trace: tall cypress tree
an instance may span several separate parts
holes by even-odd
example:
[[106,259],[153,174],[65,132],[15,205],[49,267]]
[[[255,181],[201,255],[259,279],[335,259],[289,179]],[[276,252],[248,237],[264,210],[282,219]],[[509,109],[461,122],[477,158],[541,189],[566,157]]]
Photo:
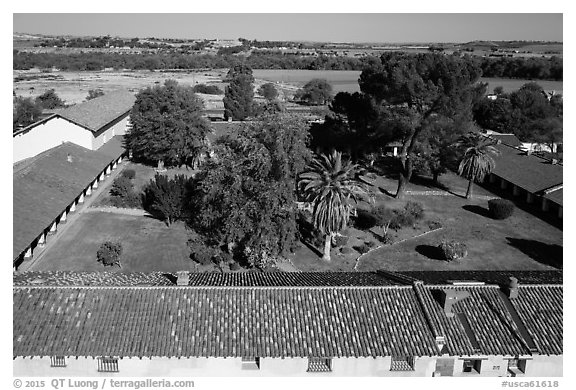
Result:
[[254,80],[251,69],[246,66],[237,66],[229,70],[227,77],[230,79],[230,85],[226,87],[224,99],[223,99],[225,110],[225,119],[232,118],[236,120],[243,120],[254,114],[254,106],[253,97],[254,99],[253,84]]

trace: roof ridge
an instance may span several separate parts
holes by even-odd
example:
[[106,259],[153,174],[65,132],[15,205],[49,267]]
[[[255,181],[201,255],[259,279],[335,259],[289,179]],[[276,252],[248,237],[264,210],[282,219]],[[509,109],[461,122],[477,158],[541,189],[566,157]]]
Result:
[[285,290],[298,290],[305,289],[307,290],[320,289],[324,290],[329,289],[334,289],[343,290],[348,289],[352,290],[357,289],[367,290],[372,289],[412,289],[412,285],[350,285],[346,286],[336,285],[315,285],[273,286],[256,286],[204,285],[187,285],[183,286],[173,285],[54,285],[28,284],[26,285],[13,285],[13,289],[59,289],[63,288],[70,289],[173,289],[177,290],[192,289],[210,289],[208,290],[231,289],[245,290],[254,289]]

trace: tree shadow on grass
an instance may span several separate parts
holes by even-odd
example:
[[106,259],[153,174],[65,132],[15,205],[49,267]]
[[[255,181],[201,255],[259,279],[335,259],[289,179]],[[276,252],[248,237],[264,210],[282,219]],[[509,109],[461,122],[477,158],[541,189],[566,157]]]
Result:
[[551,266],[559,269],[563,269],[563,246],[556,244],[548,244],[535,240],[525,239],[506,237],[508,244],[514,247],[534,260],[542,264]]
[[462,208],[467,211],[474,213],[487,218],[491,218],[490,214],[488,209],[477,205],[466,205],[462,206]]
[[438,260],[445,261],[445,259],[442,250],[436,246],[428,245],[418,245],[415,249],[418,253],[430,259],[434,260]]

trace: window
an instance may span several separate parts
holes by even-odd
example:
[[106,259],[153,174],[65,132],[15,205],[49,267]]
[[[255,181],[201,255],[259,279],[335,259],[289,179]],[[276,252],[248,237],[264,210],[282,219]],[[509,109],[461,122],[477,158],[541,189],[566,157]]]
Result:
[[514,358],[513,359],[509,359],[508,364],[508,371],[515,375],[525,373],[526,367],[526,359]]
[[308,367],[307,372],[331,372],[331,359],[325,358],[309,358],[308,361]]
[[390,369],[392,371],[413,371],[414,369],[414,357],[412,356],[406,356],[398,357],[392,356],[391,364]]
[[66,367],[66,360],[64,356],[51,356],[51,367]]
[[242,370],[259,370],[260,368],[260,358],[258,357],[242,357]]
[[118,358],[108,357],[99,357],[98,360],[98,371],[101,372],[119,372],[118,365]]
[[481,371],[481,360],[475,359],[467,359],[463,361],[463,372],[468,373],[475,373],[479,374]]

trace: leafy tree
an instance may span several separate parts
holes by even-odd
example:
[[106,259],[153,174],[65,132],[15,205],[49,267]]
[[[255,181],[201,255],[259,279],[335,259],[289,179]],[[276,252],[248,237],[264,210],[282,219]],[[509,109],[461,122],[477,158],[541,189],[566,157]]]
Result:
[[332,86],[324,79],[312,79],[303,86],[295,95],[295,99],[310,105],[323,105],[329,102],[332,98]]
[[364,70],[360,76],[359,83],[362,92],[372,97],[380,113],[381,129],[395,138],[402,141],[400,156],[400,173],[397,194],[398,199],[403,196],[406,184],[412,176],[414,165],[414,149],[421,140],[424,129],[440,117],[452,118],[457,116],[464,117],[471,116],[471,105],[485,89],[485,85],[475,85],[482,73],[475,62],[468,57],[447,56],[442,54],[424,53],[415,55],[403,53],[386,53],[381,56],[380,63]]
[[134,158],[149,162],[162,162],[168,165],[185,164],[189,166],[207,141],[206,137],[210,130],[208,122],[202,117],[203,101],[195,95],[191,87],[178,85],[176,81],[167,80],[163,86],[149,87],[139,92],[131,112],[131,119],[132,127],[125,135],[125,148],[132,150]]
[[41,95],[36,98],[36,103],[40,105],[43,109],[53,109],[63,107],[66,105],[64,103],[56,93],[54,89],[50,89],[45,92]]
[[[203,235],[212,239],[214,245],[236,247],[240,253],[246,254],[245,248],[249,248],[251,256],[255,254],[262,259],[278,256],[292,247],[296,240],[296,232],[295,186],[297,173],[305,167],[310,154],[306,146],[307,135],[305,122],[291,115],[278,114],[263,117],[261,121],[244,125],[237,133],[221,138],[217,143],[215,149],[215,158],[209,160],[198,175],[198,185],[194,196],[193,209],[196,227]],[[253,259],[255,265],[261,264]]]
[[503,94],[504,93],[504,89],[503,86],[495,86],[493,90],[494,94],[499,95]]
[[86,98],[86,100],[91,100],[93,99],[104,95],[104,93],[102,89],[93,89],[88,91],[88,95]]
[[458,174],[466,178],[469,182],[468,188],[466,194],[467,199],[471,198],[472,194],[473,181],[481,182],[494,168],[496,164],[492,156],[501,154],[494,146],[494,141],[480,135],[474,133],[470,133],[459,140],[459,146],[463,147],[465,150],[459,165]]
[[237,74],[232,79],[229,85],[225,90],[225,95],[223,100],[225,111],[225,118],[232,118],[238,120],[243,120],[254,114],[253,89],[253,77],[243,74]]
[[185,215],[186,201],[188,193],[188,179],[183,175],[176,175],[172,180],[165,175],[156,174],[153,180],[150,180],[149,184],[144,189],[144,208],[152,214],[165,221],[168,226],[178,220],[183,219]]
[[363,183],[359,182],[356,178],[358,167],[349,161],[342,161],[340,152],[333,151],[329,156],[322,154],[313,159],[307,170],[299,175],[299,181],[298,186],[305,200],[313,204],[313,224],[325,237],[323,260],[330,261],[331,238],[335,234],[343,230],[347,225],[352,208],[352,201],[357,202],[359,196],[366,194],[367,190]]
[[13,101],[13,131],[17,130],[21,127],[25,127],[37,121],[42,113],[42,108],[34,101],[30,98],[16,97]]
[[272,83],[265,83],[258,89],[258,93],[266,99],[266,100],[271,101],[275,100],[278,96],[278,92],[274,84]]

